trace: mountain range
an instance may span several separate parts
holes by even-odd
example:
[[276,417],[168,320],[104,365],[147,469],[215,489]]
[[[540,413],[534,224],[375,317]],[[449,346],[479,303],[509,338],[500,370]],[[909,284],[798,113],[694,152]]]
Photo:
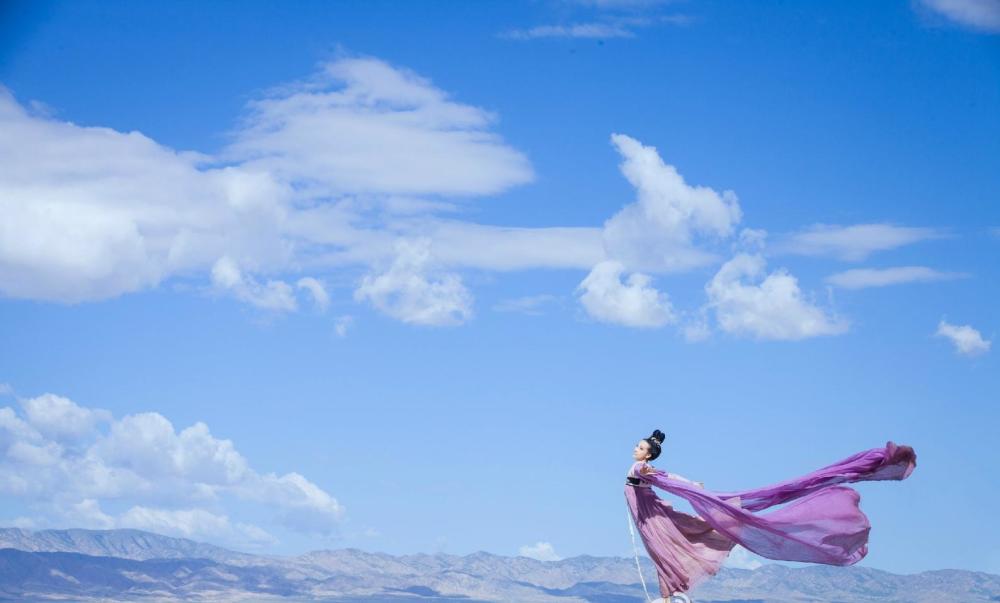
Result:
[[[463,556],[444,554],[391,555],[352,548],[316,551],[297,556],[273,556],[242,553],[204,543],[137,530],[30,530],[0,527],[0,600],[133,601],[179,600],[198,601],[324,601],[343,603],[368,603],[416,601],[473,603],[499,601],[531,603],[639,603],[645,600],[633,558],[581,556],[555,561],[495,555],[482,551]],[[871,568],[816,565],[798,568],[768,563],[754,570],[727,568],[689,594],[695,603],[974,603],[1000,600],[1000,576],[982,572],[948,569],[901,575]],[[642,557],[643,571],[651,596],[656,598],[655,571],[649,559]]]

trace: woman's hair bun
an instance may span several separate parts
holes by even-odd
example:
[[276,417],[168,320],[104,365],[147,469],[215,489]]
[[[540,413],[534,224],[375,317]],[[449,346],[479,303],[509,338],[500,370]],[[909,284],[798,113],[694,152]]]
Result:
[[656,441],[658,444],[662,444],[665,438],[665,436],[663,432],[657,429],[653,433],[648,439]]

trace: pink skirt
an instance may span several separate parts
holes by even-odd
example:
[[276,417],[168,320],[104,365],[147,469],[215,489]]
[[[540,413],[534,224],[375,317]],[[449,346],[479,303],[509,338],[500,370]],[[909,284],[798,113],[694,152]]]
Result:
[[[690,591],[703,581],[717,573],[732,550],[736,543],[713,528],[700,517],[675,510],[669,501],[659,498],[651,487],[639,487],[625,485],[625,495],[634,521],[647,551],[657,570],[661,597],[666,598],[673,594]],[[738,499],[733,499],[734,504],[738,504]]]

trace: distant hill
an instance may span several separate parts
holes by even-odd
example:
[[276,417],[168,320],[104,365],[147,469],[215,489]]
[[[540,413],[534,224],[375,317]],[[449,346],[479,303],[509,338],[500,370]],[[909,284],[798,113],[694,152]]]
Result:
[[230,564],[256,563],[262,560],[260,556],[244,554],[216,546],[187,539],[169,537],[140,530],[129,529],[107,530],[70,529],[60,530],[28,530],[16,528],[0,528],[0,548],[11,548],[24,551],[73,552],[96,556],[105,556],[136,560],[163,558],[171,559],[184,558],[203,558]]
[[[135,530],[26,530],[0,528],[0,599],[125,600],[298,601],[320,600],[343,603],[421,601],[474,603],[492,601],[567,603],[638,603],[645,600],[631,558],[582,556],[551,562],[479,552],[463,556],[442,554],[392,555],[349,549],[317,551],[294,557],[260,556],[241,553],[202,543]],[[937,570],[905,576],[863,567],[811,566],[797,569],[771,563],[755,570],[725,569],[690,596],[698,603],[971,603],[1000,601],[1000,576],[960,570]],[[645,558],[644,573],[655,597],[655,571]]]

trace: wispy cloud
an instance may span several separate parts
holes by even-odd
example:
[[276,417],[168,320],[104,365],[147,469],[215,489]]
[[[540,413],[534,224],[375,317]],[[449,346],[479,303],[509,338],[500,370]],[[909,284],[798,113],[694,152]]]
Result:
[[529,40],[543,38],[588,38],[601,39],[634,37],[634,32],[626,26],[620,24],[600,22],[593,22],[589,23],[576,23],[565,25],[543,25],[525,29],[510,30],[500,34],[500,37],[517,40]]
[[296,284],[296,288],[306,290],[311,296],[314,304],[317,309],[322,312],[328,308],[330,303],[330,298],[325,286],[318,279],[311,277],[303,277],[298,280]]
[[977,30],[994,33],[1000,33],[1000,1],[996,0],[919,0],[919,4],[956,23]]
[[944,272],[922,266],[902,266],[896,267],[876,269],[870,268],[848,270],[828,276],[825,281],[836,286],[849,289],[855,289],[921,282],[931,282],[969,277],[968,273]]
[[837,225],[816,224],[804,230],[780,237],[771,248],[772,253],[787,253],[814,256],[827,256],[850,261],[862,261],[874,252],[889,250],[927,240],[941,238],[948,236],[943,232],[935,228],[902,226],[886,223],[869,223],[845,226]]
[[543,38],[585,38],[596,39],[629,38],[636,37],[636,30],[662,25],[688,25],[692,20],[691,16],[680,14],[668,15],[640,15],[622,16],[600,15],[593,20],[581,21],[559,24],[546,24],[528,28],[508,30],[500,33],[499,37],[516,40],[531,40]]
[[218,289],[231,292],[237,298],[259,308],[281,311],[292,311],[297,310],[298,306],[292,286],[281,280],[269,280],[265,283],[260,283],[251,276],[244,274],[232,258],[225,256],[215,263],[211,272],[212,282]]

